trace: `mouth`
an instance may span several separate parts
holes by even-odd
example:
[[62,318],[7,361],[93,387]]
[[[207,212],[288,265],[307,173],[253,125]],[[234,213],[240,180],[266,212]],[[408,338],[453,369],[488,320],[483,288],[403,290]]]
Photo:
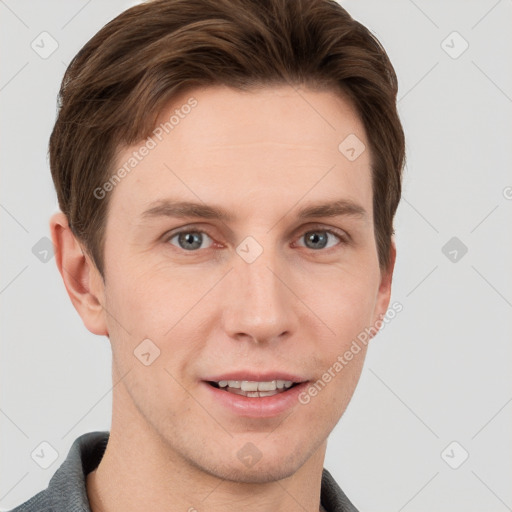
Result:
[[220,407],[223,411],[236,416],[256,419],[276,417],[295,407],[299,404],[299,396],[309,384],[310,380],[306,380],[301,376],[279,370],[269,370],[264,372],[248,369],[244,370],[240,370],[222,374],[212,375],[202,379],[203,384],[207,391],[214,407]]
[[264,381],[231,380],[211,381],[206,381],[210,386],[232,394],[253,398],[260,397],[268,397],[283,393],[302,383],[289,380],[276,380]]

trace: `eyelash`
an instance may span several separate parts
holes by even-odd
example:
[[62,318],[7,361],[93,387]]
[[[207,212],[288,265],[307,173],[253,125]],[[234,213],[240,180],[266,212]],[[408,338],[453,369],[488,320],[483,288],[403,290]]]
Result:
[[[348,233],[335,230],[331,228],[327,228],[319,226],[313,226],[302,232],[300,239],[307,233],[316,231],[328,233],[337,237],[340,241],[340,243],[332,247],[325,249],[310,249],[310,251],[317,252],[329,252],[339,246],[348,245],[350,242],[351,238]],[[187,227],[178,231],[167,234],[164,239],[164,242],[168,243],[177,236],[183,233],[197,233],[206,234],[214,242],[214,238],[207,230],[201,229],[196,229],[193,227]],[[202,250],[207,250],[205,249],[199,249],[188,251],[172,244],[175,249],[185,253],[196,253]],[[309,248],[305,247],[303,248],[307,249]]]

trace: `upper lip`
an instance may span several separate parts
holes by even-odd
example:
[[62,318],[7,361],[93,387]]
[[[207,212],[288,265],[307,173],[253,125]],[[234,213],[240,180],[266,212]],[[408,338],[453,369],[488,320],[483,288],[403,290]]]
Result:
[[224,381],[264,381],[266,382],[276,380],[291,381],[295,383],[300,383],[309,380],[290,373],[279,371],[271,371],[261,372],[249,370],[238,370],[205,378],[202,380],[215,382]]

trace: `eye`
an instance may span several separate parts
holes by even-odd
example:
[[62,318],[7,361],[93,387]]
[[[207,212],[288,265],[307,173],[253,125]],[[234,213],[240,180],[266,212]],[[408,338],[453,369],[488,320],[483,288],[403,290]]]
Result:
[[[336,245],[336,239],[342,244],[348,244],[349,240],[349,235],[331,229],[321,228],[307,230],[299,239],[300,241],[303,237],[306,241],[305,247],[314,250],[329,249]],[[196,252],[200,249],[205,249],[210,248],[212,244],[206,247],[202,247],[206,237],[211,243],[214,240],[204,231],[196,229],[184,229],[167,236],[165,240],[178,248],[190,252]],[[176,243],[172,241],[176,239]]]
[[167,237],[167,241],[172,243],[171,241],[176,238],[177,238],[179,248],[189,251],[193,251],[200,248],[205,236],[209,239],[212,240],[204,231],[192,230],[185,230],[175,233],[171,236]]
[[304,233],[299,240],[303,238],[306,240],[306,247],[316,250],[321,249],[328,249],[336,245],[336,243],[329,244],[329,240],[328,239],[330,235],[341,242],[341,244],[346,244],[347,240],[345,236],[330,229],[320,229],[316,229],[310,230]]

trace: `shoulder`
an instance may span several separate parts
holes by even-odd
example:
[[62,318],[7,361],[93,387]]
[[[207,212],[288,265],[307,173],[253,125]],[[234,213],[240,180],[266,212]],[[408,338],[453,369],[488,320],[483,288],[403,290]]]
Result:
[[51,512],[52,510],[49,504],[48,495],[48,489],[46,489],[41,491],[35,495],[25,502],[16,507],[8,512]]
[[39,492],[9,512],[90,512],[86,488],[86,475],[97,467],[104,453],[109,436],[109,431],[96,431],[83,434],[75,439],[64,461],[51,478],[47,488]]

